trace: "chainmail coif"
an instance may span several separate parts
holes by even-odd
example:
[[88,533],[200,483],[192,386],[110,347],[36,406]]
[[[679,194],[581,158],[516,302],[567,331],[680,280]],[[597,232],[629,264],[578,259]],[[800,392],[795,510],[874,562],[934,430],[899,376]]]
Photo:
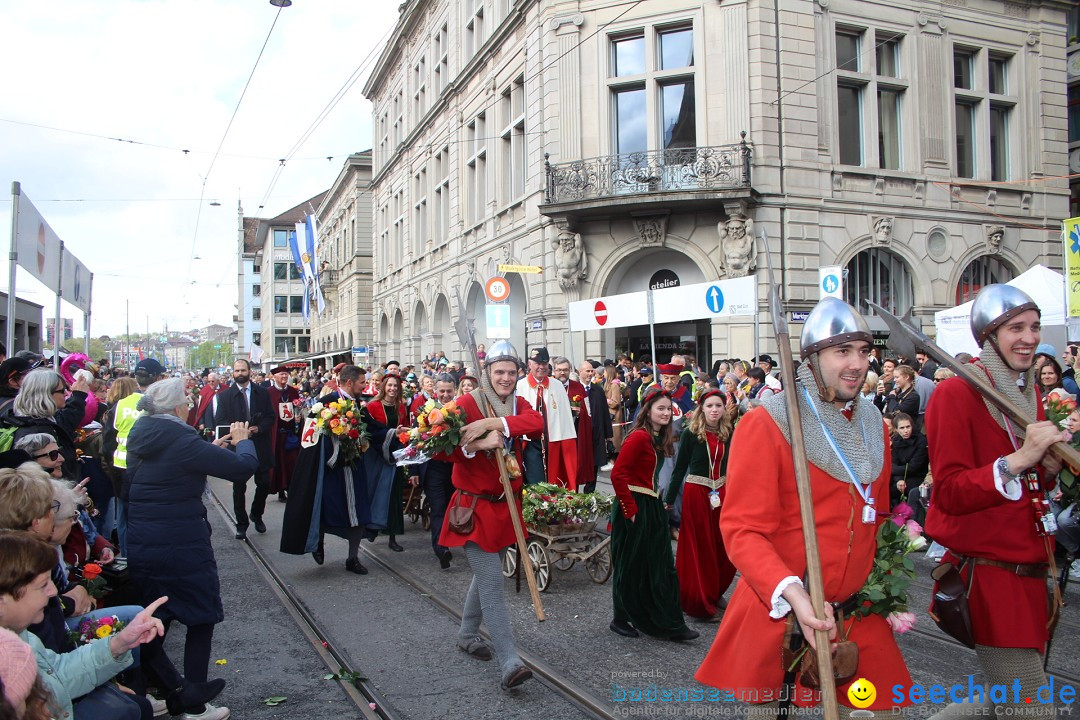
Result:
[[[850,482],[850,478],[843,465],[828,443],[821,424],[827,427],[861,483],[870,484],[880,476],[884,461],[884,439],[882,415],[874,405],[857,395],[852,404],[853,415],[850,422],[835,405],[820,399],[809,362],[804,362],[797,371],[796,387],[785,392],[796,392],[801,412],[803,435],[808,461],[839,481]],[[791,439],[784,393],[764,399],[761,405],[771,416],[789,443]],[[810,388],[809,395],[823,422],[818,423],[803,388]]]
[[[982,366],[985,367],[998,391],[1026,411],[1027,415],[1034,421],[1037,415],[1038,396],[1035,389],[1035,370],[1031,368],[1021,374],[1022,386],[1013,378],[1011,369],[1000,356],[989,338],[983,344],[979,360]],[[993,419],[1002,429],[1006,429],[1005,422],[1001,411],[995,404],[984,398],[984,402]],[[1027,429],[1021,424],[1013,423],[1013,429],[1018,439],[1024,439]]]

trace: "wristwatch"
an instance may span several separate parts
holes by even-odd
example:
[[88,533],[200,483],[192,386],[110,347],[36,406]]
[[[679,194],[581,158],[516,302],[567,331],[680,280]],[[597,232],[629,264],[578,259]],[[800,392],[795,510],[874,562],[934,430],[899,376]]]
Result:
[[1017,480],[1019,476],[1019,473],[1014,473],[1010,471],[1008,462],[1006,458],[1003,456],[997,460],[996,465],[999,474],[1005,482]]

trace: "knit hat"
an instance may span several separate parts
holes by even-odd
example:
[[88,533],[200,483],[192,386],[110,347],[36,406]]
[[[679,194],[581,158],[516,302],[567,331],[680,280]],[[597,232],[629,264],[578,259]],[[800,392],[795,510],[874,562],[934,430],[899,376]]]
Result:
[[11,705],[18,708],[25,702],[37,677],[37,666],[33,650],[15,634],[9,630],[0,627],[0,679],[3,683],[4,696]]

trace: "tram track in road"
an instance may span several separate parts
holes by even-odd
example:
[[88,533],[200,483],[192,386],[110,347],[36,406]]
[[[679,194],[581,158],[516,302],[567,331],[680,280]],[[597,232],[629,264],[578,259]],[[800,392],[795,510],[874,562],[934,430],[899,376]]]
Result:
[[[264,579],[331,673],[338,675],[347,674],[356,679],[352,681],[339,677],[340,683],[350,701],[354,703],[366,720],[407,720],[404,715],[395,710],[367,678],[365,674],[350,661],[345,653],[296,595],[282,576],[268,561],[262,552],[252,543],[245,540],[243,545],[257,571]],[[209,492],[219,513],[228,521],[230,527],[235,526],[235,518],[211,487]]]
[[[243,544],[253,563],[298,625],[330,672],[337,674],[348,673],[358,678],[355,683],[344,681],[340,682],[350,699],[368,720],[407,720],[407,716],[394,708],[368,678],[366,673],[349,660],[348,655],[335,641],[292,589],[288,581],[269,561],[255,543],[246,540]],[[518,648],[521,659],[533,672],[535,678],[562,697],[586,716],[600,720],[615,720],[617,716],[611,713],[601,700],[568,677],[538,655]],[[365,556],[365,563],[377,566],[433,605],[456,622],[460,622],[463,610],[462,605],[451,600],[429,583],[362,546],[361,551]],[[211,494],[216,508],[232,527],[235,520],[226,503],[211,489]],[[485,630],[481,633],[490,641]]]

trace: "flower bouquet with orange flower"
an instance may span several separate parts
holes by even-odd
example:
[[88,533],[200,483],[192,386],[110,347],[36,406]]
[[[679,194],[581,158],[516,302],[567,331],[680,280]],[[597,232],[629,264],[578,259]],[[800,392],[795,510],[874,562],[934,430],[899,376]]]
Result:
[[406,447],[393,453],[398,465],[407,465],[425,462],[435,453],[451,453],[461,443],[461,429],[466,423],[464,412],[453,400],[444,404],[430,398],[421,408],[417,418],[417,426],[399,434],[398,439]]
[[360,406],[352,399],[340,398],[328,403],[317,402],[309,409],[308,418],[314,418],[317,432],[331,439],[334,445],[334,451],[330,463],[335,467],[348,464],[359,458],[369,446],[369,434],[364,423]]
[[[1080,449],[1080,412],[1076,398],[1060,388],[1050,391],[1044,399],[1047,419],[1055,423],[1070,434],[1069,444]],[[1058,489],[1062,496],[1055,499],[1062,507],[1066,507],[1080,499],[1080,468],[1074,468],[1065,463],[1058,477]]]
[[81,585],[85,588],[90,595],[95,598],[100,598],[104,596],[108,590],[106,578],[101,577],[102,571],[101,566],[95,563],[88,563],[80,568],[76,567],[72,568],[72,574],[78,576]]
[[75,645],[86,645],[98,639],[105,639],[120,631],[126,625],[115,615],[90,619],[83,619],[76,628],[68,631],[68,636]]

